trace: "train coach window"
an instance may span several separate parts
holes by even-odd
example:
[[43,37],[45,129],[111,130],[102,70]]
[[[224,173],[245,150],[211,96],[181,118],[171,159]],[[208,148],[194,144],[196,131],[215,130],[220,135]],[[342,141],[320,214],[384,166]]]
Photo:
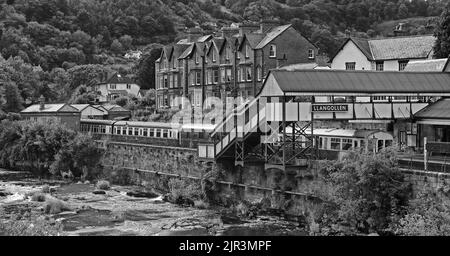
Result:
[[352,147],[352,139],[342,139],[342,150],[350,150]]
[[133,135],[133,128],[128,128],[128,135]]
[[319,137],[319,149],[324,149],[324,145],[323,140],[324,138],[323,137]]
[[385,147],[391,147],[393,145],[393,141],[391,140],[385,140]]
[[146,137],[148,136],[148,129],[144,129],[143,132],[143,136]]
[[156,129],[155,137],[160,138],[161,136],[161,134],[160,129]]
[[122,126],[122,135],[126,135],[127,133],[127,132],[126,128],[123,128]]
[[338,150],[342,149],[340,147],[341,139],[339,138],[331,138],[331,149],[334,150]]
[[106,126],[101,126],[101,133],[105,134],[106,132]]
[[384,140],[378,140],[377,145],[378,143],[378,151],[382,150],[384,145]]
[[149,137],[154,137],[154,129],[149,129]]
[[168,130],[164,129],[162,131],[162,136],[163,138],[167,138],[168,136]]
[[134,128],[134,134],[135,136],[139,136],[139,130],[136,128]]

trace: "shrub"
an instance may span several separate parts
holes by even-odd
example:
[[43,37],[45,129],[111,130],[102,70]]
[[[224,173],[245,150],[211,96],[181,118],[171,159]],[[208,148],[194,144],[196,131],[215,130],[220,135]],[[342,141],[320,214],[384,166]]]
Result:
[[44,212],[47,214],[57,214],[70,209],[68,206],[66,206],[64,202],[60,200],[56,199],[47,199],[45,204],[44,207]]
[[170,179],[168,183],[171,198],[176,202],[178,201],[181,202],[186,200],[184,199],[188,199],[194,201],[198,200],[203,198],[203,194],[202,192],[201,185],[194,182],[189,181],[181,179]]
[[96,187],[97,189],[104,190],[109,190],[110,188],[110,183],[107,181],[105,180],[101,180],[97,182]]
[[47,221],[39,219],[34,219],[32,220],[24,220],[4,221],[0,221],[0,231],[1,235],[10,236],[58,236],[63,234],[62,230],[63,226],[59,223],[51,223]]
[[48,185],[44,185],[42,188],[42,193],[50,193],[51,191],[50,192],[50,187]]
[[344,228],[352,233],[380,233],[389,232],[392,224],[397,222],[406,212],[406,208],[411,194],[411,185],[404,180],[404,176],[398,168],[397,163],[396,154],[394,149],[388,149],[380,152],[375,155],[372,153],[352,152],[341,161],[324,163],[328,165],[319,169],[322,179],[335,188],[329,191],[330,195],[326,198],[338,207],[327,213],[329,217],[321,221],[340,225],[339,229]]
[[44,202],[46,199],[46,195],[42,193],[41,193],[37,192],[39,193],[34,193],[31,198],[31,201],[38,202]]
[[435,192],[431,190],[426,189],[420,192],[416,199],[412,200],[409,207],[408,212],[398,223],[394,228],[394,233],[398,235],[415,236],[450,236],[450,203],[445,195],[442,195],[439,191]]

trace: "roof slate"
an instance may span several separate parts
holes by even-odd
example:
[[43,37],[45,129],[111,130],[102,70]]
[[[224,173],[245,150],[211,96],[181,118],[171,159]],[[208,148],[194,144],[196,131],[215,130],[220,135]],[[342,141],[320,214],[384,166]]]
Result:
[[388,72],[366,71],[323,70],[298,70],[294,71],[276,70],[272,70],[269,75],[273,76],[279,87],[284,92],[306,92],[327,93],[331,92],[340,93],[345,93],[349,92],[354,93],[450,93],[450,73],[410,72]]
[[404,71],[421,71],[426,72],[424,71],[431,72],[444,72],[446,67],[448,64],[449,60],[448,58],[444,58],[444,59],[423,60],[417,61],[410,61],[405,68]]
[[398,37],[382,39],[369,40],[369,43],[372,54],[374,60],[406,59],[427,58],[431,52],[433,48],[436,38],[433,36],[416,36],[414,37]]
[[450,99],[448,98],[444,98],[426,107],[417,113],[416,113],[415,117],[418,118],[425,119],[429,118],[430,119],[438,118],[445,119],[450,119]]
[[286,30],[291,27],[291,24],[287,25],[285,25],[276,27],[274,28],[268,33],[267,34],[255,48],[256,49],[261,49],[263,48],[272,41]]

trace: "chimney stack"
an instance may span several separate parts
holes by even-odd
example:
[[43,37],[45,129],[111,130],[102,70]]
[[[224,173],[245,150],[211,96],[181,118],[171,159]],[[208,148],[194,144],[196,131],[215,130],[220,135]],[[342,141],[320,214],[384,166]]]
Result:
[[190,43],[194,42],[200,37],[203,35],[202,32],[201,28],[197,27],[193,28],[191,28],[187,31],[188,37],[188,42]]
[[40,105],[39,110],[41,110],[41,111],[45,109],[45,99],[43,95],[42,94],[39,98],[39,103]]
[[275,20],[261,20],[260,25],[260,32],[263,33],[267,33],[271,30],[279,25],[279,21]]
[[230,38],[234,35],[239,33],[240,29],[239,28],[231,27],[223,27],[221,30],[222,33],[222,37],[225,38]]
[[253,23],[248,22],[246,23],[242,23],[239,28],[239,32],[240,36],[244,36],[242,35],[250,33],[257,31],[259,28],[260,30],[260,25]]

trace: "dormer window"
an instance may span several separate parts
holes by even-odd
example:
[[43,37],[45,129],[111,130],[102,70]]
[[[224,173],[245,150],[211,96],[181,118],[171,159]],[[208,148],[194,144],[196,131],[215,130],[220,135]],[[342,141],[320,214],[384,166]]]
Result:
[[276,57],[276,45],[272,44],[271,46],[270,44],[269,53],[269,57],[274,58]]
[[226,57],[225,55],[226,60],[229,60],[230,58],[230,50],[227,46],[226,51]]
[[199,55],[196,51],[195,56],[195,63],[198,64],[199,64]]
[[177,64],[177,60],[173,60],[173,69],[176,69],[178,65]]
[[245,57],[248,58],[249,58],[249,55],[251,50],[249,45],[246,45],[245,50]]
[[313,49],[309,49],[308,52],[308,58],[310,59],[314,59],[315,57],[315,53]]
[[216,52],[213,48],[212,53],[212,61],[215,62],[216,62]]

